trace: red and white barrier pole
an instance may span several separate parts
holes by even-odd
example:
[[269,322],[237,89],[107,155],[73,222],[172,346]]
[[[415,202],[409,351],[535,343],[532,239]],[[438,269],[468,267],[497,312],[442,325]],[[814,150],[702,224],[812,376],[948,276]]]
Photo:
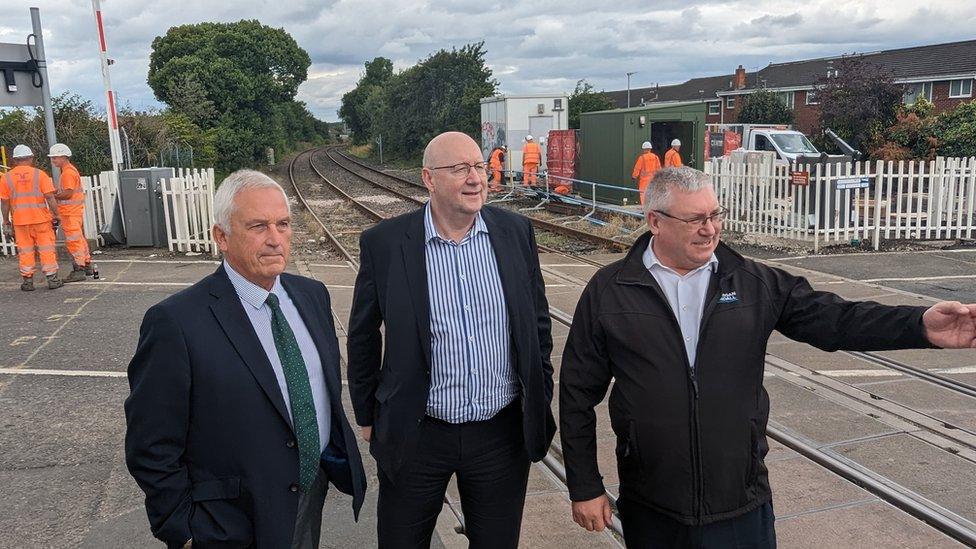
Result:
[[115,95],[111,85],[109,70],[111,61],[108,57],[107,45],[100,6],[100,0],[91,0],[96,23],[99,43],[102,75],[106,96],[107,121],[111,150],[113,170],[117,170],[123,165],[123,158],[119,134]]

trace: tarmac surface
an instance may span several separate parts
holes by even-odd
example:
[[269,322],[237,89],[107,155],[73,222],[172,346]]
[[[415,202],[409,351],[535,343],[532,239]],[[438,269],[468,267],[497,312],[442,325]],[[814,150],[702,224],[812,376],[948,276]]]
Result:
[[[103,280],[20,293],[15,258],[0,258],[0,350],[0,544],[0,548],[134,548],[162,546],[150,536],[141,493],[124,467],[122,445],[124,433],[123,401],[129,392],[124,371],[136,345],[141,318],[149,306],[210,274],[218,264],[209,257],[148,257],[153,251],[114,251],[97,256]],[[797,436],[912,490],[965,519],[976,522],[976,454],[958,439],[969,435],[936,429],[940,421],[976,431],[976,409],[972,401],[848,354],[826,353],[775,335],[770,342],[766,386],[772,401],[771,422]],[[959,543],[772,440],[766,461],[772,481],[780,547],[959,547]],[[976,302],[976,250],[969,250],[779,258],[771,263],[808,276],[816,286],[851,298],[926,305],[939,298]],[[532,468],[523,524],[522,547],[545,548],[620,547],[619,541],[608,534],[590,534],[572,523],[566,489],[546,466],[537,465]],[[349,497],[331,491],[325,507],[321,548],[375,547],[375,466],[362,444],[370,486],[360,523],[353,523]],[[346,263],[294,261],[290,271],[322,280],[330,289],[343,350],[355,272]],[[542,256],[551,306],[571,315],[582,286],[596,268],[558,256]],[[976,351],[900,351],[885,354],[972,384],[976,383]],[[452,509],[444,506],[433,547],[467,547]],[[612,435],[604,418],[599,423],[601,468],[611,492],[616,490]],[[554,322],[554,363],[557,368],[568,328]],[[885,409],[874,408],[878,400],[867,395],[883,396]],[[460,509],[453,487],[448,498]]]

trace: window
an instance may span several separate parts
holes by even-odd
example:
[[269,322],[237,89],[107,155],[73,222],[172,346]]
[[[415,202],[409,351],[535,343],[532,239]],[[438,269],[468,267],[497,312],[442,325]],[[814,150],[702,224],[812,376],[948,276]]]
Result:
[[794,133],[771,134],[771,138],[785,153],[809,154],[813,155],[820,154],[816,147],[802,134]]
[[919,97],[923,97],[927,100],[932,102],[932,82],[922,82],[920,83],[913,83],[905,85],[905,91],[903,97],[903,103],[907,105],[914,104]]
[[972,93],[973,79],[961,79],[959,80],[951,80],[949,83],[949,97],[952,98],[972,97]]
[[721,109],[721,102],[708,102],[708,115],[720,115]]
[[734,109],[735,107],[735,96],[731,96],[726,98],[726,108],[729,109]]
[[819,104],[819,99],[815,90],[807,90],[805,98],[805,105],[815,105]]
[[765,135],[759,134],[755,136],[755,150],[762,151],[768,151],[777,152],[775,147],[769,140]]
[[785,105],[790,109],[794,109],[794,92],[789,91],[787,92],[775,92],[776,97]]

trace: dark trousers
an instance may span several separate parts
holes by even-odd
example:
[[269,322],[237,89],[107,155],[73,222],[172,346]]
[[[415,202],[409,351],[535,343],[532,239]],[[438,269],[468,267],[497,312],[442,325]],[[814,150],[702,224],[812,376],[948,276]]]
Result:
[[521,412],[518,400],[488,421],[451,424],[429,417],[423,421],[416,453],[403,464],[395,484],[379,470],[378,525],[379,549],[403,549],[428,548],[451,476],[456,473],[469,548],[516,549],[518,542],[530,462],[524,447]]
[[776,549],[773,508],[770,502],[741,516],[701,526],[687,526],[631,500],[620,498],[617,503],[626,544],[629,549]]

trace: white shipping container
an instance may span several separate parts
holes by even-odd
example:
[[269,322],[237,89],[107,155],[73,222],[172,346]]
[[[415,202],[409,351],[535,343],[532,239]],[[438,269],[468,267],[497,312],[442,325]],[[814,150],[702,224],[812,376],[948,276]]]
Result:
[[527,135],[531,135],[541,146],[545,166],[546,144],[549,130],[568,129],[568,94],[536,94],[534,95],[500,95],[481,99],[481,124],[482,134],[481,143],[483,154],[486,160],[492,149],[500,145],[508,146],[505,170],[522,170],[522,149]]

